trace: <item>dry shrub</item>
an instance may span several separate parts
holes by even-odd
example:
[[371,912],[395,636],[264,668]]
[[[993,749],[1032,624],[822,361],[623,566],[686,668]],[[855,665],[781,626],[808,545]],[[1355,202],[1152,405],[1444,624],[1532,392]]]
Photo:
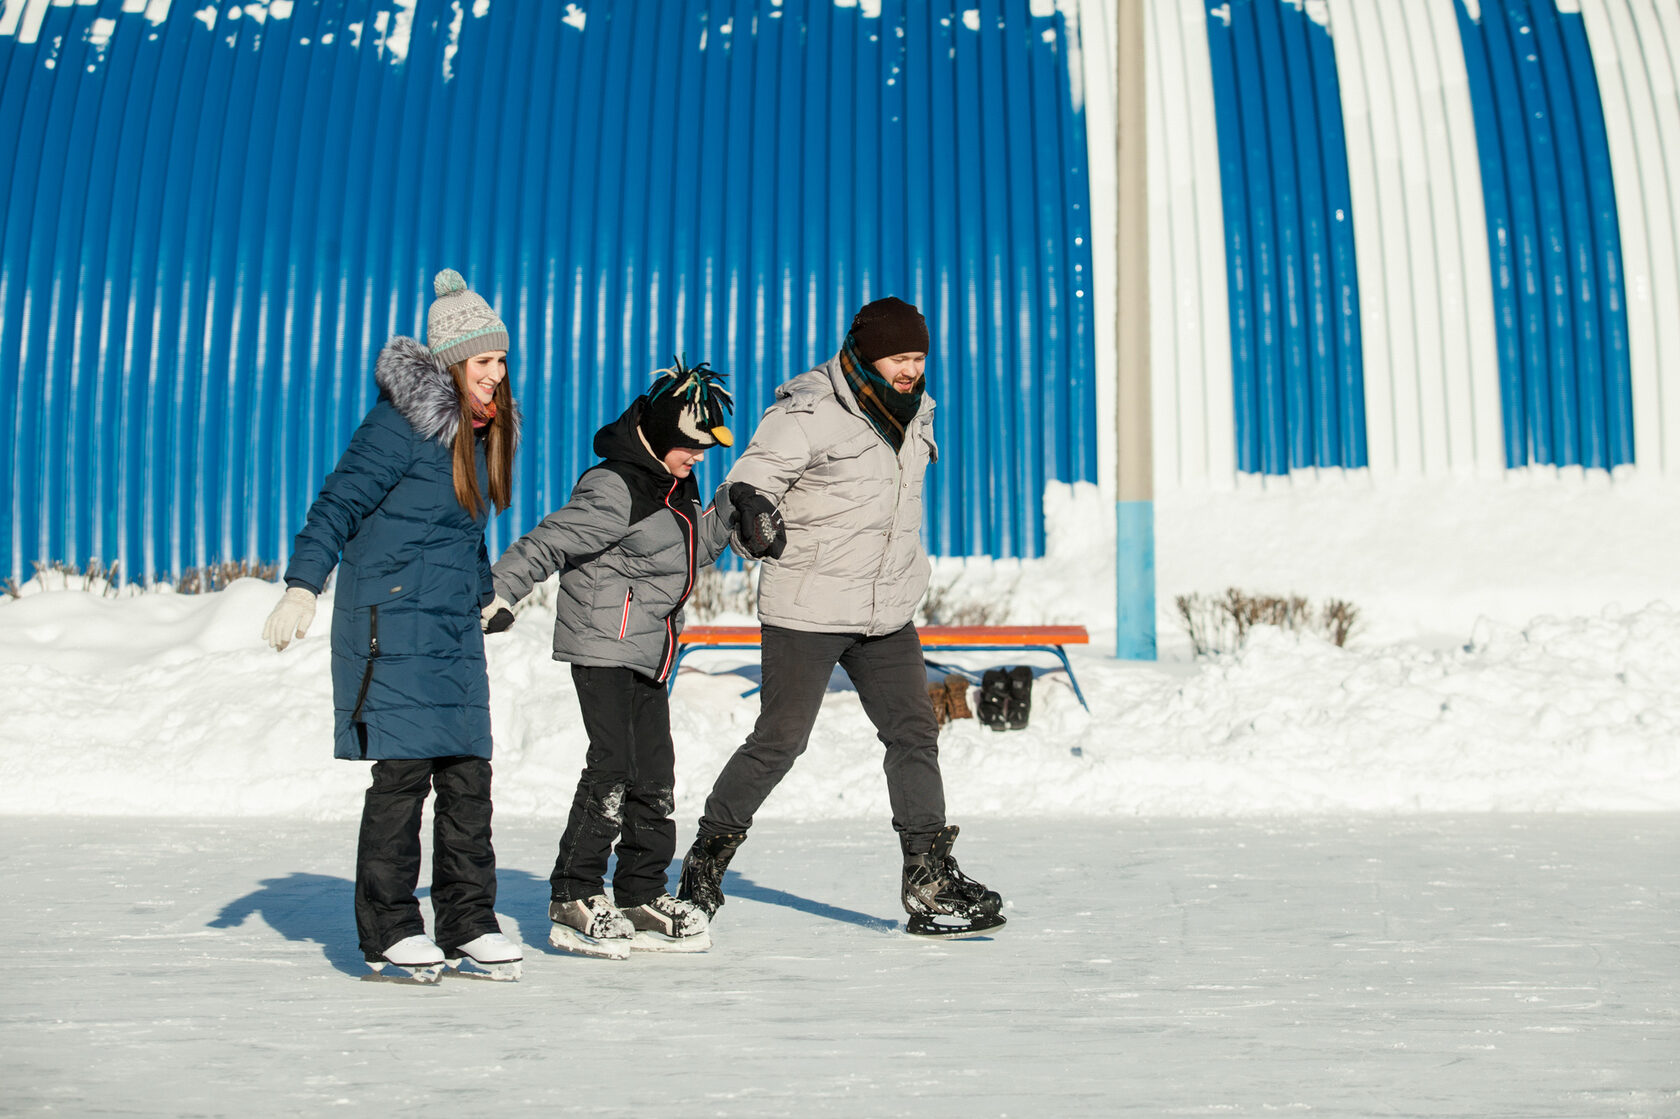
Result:
[[1320,612],[1320,625],[1325,635],[1331,642],[1339,647],[1344,646],[1349,635],[1352,631],[1358,618],[1358,609],[1348,602],[1338,599],[1331,599],[1324,603]]
[[703,623],[724,614],[739,614],[756,617],[756,608],[759,562],[747,560],[740,571],[724,571],[715,566],[705,567],[697,573],[693,590],[684,608],[685,618],[688,622]]
[[[119,576],[119,561],[107,565],[92,559],[83,567],[58,561],[34,563],[32,580],[41,584],[44,589],[77,589],[107,597],[116,597],[125,585]],[[279,571],[277,564],[245,561],[231,561],[187,570],[171,583],[168,579],[159,580],[154,586],[172,585],[178,593],[195,594],[221,590],[237,578],[250,577],[268,581],[277,580]],[[23,588],[14,578],[7,578],[3,585],[4,595],[14,598],[22,597]]]
[[[32,580],[40,583],[44,589],[81,590],[104,597],[115,597],[120,586],[117,561],[106,566],[97,560],[92,560],[84,568],[58,561],[34,562]],[[7,578],[4,583],[5,596],[15,598],[22,597],[23,589],[14,578]]]
[[1002,621],[1019,580],[1012,583],[1007,591],[984,598],[964,594],[958,590],[964,575],[959,570],[943,583],[932,580],[918,608],[915,620],[918,625],[978,626],[996,624]]
[[175,580],[175,588],[179,593],[188,594],[210,593],[224,589],[235,579],[249,577],[271,582],[278,578],[278,564],[243,561],[228,561],[222,563],[187,569]]
[[1197,656],[1234,652],[1240,648],[1249,630],[1258,625],[1269,625],[1296,632],[1315,632],[1339,647],[1344,646],[1358,619],[1358,609],[1344,600],[1330,599],[1315,609],[1304,597],[1251,594],[1232,587],[1219,597],[1196,594],[1176,596],[1175,603]]

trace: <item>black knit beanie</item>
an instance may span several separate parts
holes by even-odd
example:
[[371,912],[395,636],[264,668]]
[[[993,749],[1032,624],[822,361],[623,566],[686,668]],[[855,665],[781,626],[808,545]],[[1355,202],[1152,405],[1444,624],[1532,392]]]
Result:
[[858,356],[872,365],[882,358],[909,352],[927,353],[929,348],[929,334],[926,322],[916,307],[891,295],[866,304],[854,316],[850,330]]

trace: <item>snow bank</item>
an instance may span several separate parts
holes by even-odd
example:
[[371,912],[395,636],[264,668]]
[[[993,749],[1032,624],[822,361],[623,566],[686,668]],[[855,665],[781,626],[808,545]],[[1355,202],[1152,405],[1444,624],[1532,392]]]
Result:
[[[1208,816],[1351,812],[1680,810],[1680,615],[1657,601],[1637,609],[1476,622],[1459,644],[1367,638],[1340,649],[1320,639],[1262,627],[1238,653],[1197,662],[1115,662],[1100,644],[1073,653],[1091,712],[1086,713],[1059,672],[1038,677],[1030,727],[997,734],[970,720],[948,726],[941,741],[952,818],[1059,814]],[[0,714],[0,813],[351,817],[358,813],[366,766],[330,759],[329,602],[324,599],[310,636],[280,655],[260,643],[261,624],[280,589],[246,578],[215,594],[103,596],[72,590],[43,591],[0,604],[0,656],[15,685]],[[535,607],[490,642],[498,813],[558,819],[565,814],[585,750],[568,671],[548,657],[553,608]],[[765,807],[762,819],[814,819],[886,815],[879,745],[856,700],[842,685],[830,693],[809,752]],[[711,780],[757,715],[752,658],[696,654],[673,697],[681,816],[696,816]],[[1004,611],[1048,621],[1085,620],[1099,630],[1113,598],[1101,571],[1102,517],[1072,508],[1068,524],[1090,527],[1053,541],[1051,558],[1031,563],[952,561],[980,594],[1010,587]],[[1408,621],[1379,595],[1372,630],[1403,631]],[[1507,579],[1511,602],[1545,598],[1546,588]],[[1411,558],[1367,560],[1372,586]],[[967,665],[980,669],[999,655],[970,654]],[[1616,593],[1613,573],[1596,595]],[[1316,593],[1312,578],[1291,588]]]

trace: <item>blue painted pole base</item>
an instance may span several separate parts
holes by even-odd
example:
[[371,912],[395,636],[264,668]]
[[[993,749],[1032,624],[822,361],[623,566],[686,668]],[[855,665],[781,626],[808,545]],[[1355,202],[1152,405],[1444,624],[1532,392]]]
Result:
[[1152,501],[1123,501],[1117,503],[1116,565],[1117,577],[1117,658],[1129,660],[1157,660],[1155,549]]

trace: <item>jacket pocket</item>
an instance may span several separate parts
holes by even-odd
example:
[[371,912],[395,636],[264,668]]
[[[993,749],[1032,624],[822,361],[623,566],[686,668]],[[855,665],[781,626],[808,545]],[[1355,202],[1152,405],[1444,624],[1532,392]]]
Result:
[[628,628],[628,622],[633,596],[633,588],[626,588],[617,636],[619,640],[625,639]]
[[394,571],[378,575],[360,575],[350,604],[357,607],[375,606],[411,593],[420,583],[422,562],[417,559]]
[[[426,575],[422,560],[416,559],[395,570],[376,574],[360,573],[350,601],[353,626],[352,648],[354,655],[367,656],[376,624],[378,628],[377,639],[380,647],[386,654],[403,655],[416,653],[422,641],[420,609],[424,604],[419,592]],[[365,625],[369,644],[362,644],[361,637]]]
[[824,452],[824,457],[831,461],[855,459],[865,454],[877,446],[885,446],[879,435],[865,422],[866,430],[849,438],[843,439],[828,446]]
[[795,591],[794,604],[803,606],[807,604],[807,600],[817,571],[821,563],[823,550],[823,542],[817,541]]

